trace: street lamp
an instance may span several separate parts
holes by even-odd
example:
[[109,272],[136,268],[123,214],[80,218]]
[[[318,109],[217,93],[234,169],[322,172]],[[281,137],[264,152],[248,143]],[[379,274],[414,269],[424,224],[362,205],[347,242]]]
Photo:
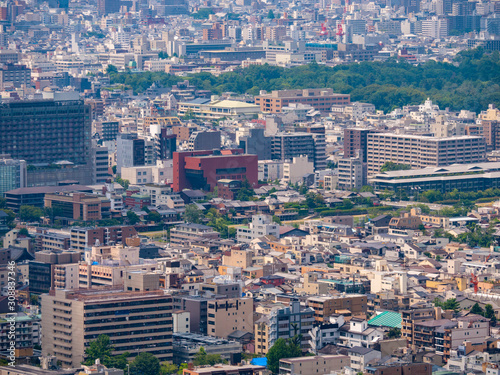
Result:
[[130,375],[130,364],[126,364],[127,368],[127,371],[128,375]]

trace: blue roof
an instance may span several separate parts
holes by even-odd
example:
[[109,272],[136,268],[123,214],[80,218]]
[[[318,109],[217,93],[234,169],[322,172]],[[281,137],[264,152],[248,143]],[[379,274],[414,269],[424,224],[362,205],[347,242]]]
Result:
[[396,328],[401,328],[402,324],[402,318],[401,314],[396,312],[390,311],[385,311],[368,320],[368,324],[374,326],[380,326]]
[[267,367],[267,358],[265,357],[261,357],[263,358],[253,358],[251,362],[252,365],[263,366]]

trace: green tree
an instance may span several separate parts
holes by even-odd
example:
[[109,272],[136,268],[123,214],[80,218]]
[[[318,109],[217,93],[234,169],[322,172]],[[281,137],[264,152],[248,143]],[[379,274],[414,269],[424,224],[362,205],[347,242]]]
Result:
[[182,375],[183,374],[183,370],[188,368],[188,364],[187,363],[183,363],[179,365],[179,368],[177,372],[178,375]]
[[26,222],[35,221],[39,221],[43,214],[43,210],[37,207],[26,205],[20,207],[19,214],[19,218],[23,221],[28,221]]
[[343,199],[343,209],[351,209],[355,206],[354,205],[351,200],[350,200],[346,198],[347,199]]
[[128,188],[130,184],[129,180],[124,180],[120,177],[118,177],[114,180],[123,187],[125,188],[123,189],[128,189]]
[[155,356],[150,353],[146,352],[141,352],[134,360],[130,365],[130,375],[158,375],[160,372],[160,364],[159,360]]
[[222,358],[220,354],[207,354],[204,348],[200,347],[199,351],[195,354],[194,358],[193,363],[196,367],[197,366],[209,365],[212,366],[216,364],[225,363],[227,362]]
[[93,341],[91,341],[89,346],[85,350],[85,359],[83,363],[84,364],[89,366],[94,364],[97,358],[102,364],[107,365],[104,363],[108,362],[114,348],[111,343],[109,336],[105,335],[99,335],[97,339]]
[[274,222],[280,225],[281,225],[281,221],[279,217],[275,215],[273,215],[272,220]]
[[7,224],[9,228],[13,228],[17,225],[14,222],[16,215],[12,210],[6,209],[0,209],[0,211],[2,211],[6,213],[7,215]]
[[106,73],[109,75],[113,74],[118,73],[118,71],[117,67],[111,64],[108,64],[107,68],[106,69]]
[[280,359],[286,358],[301,357],[302,353],[300,345],[301,339],[301,335],[297,335],[292,338],[288,339],[279,338],[273,345],[269,350],[266,356],[268,362],[268,368],[272,373],[277,374],[279,371],[279,363]]
[[390,329],[387,335],[388,338],[397,338],[401,337],[401,330],[398,328],[395,327]]
[[373,187],[368,185],[365,185],[361,187],[360,192],[367,192],[374,193],[374,189]]
[[484,317],[489,318],[492,326],[496,326],[497,318],[496,320],[495,312],[491,304],[487,304],[486,306],[485,304]]
[[267,18],[273,20],[271,19],[275,19],[275,17],[274,13],[272,9],[270,9],[268,13]]
[[136,213],[132,211],[128,211],[127,214],[127,219],[131,225],[134,225],[140,222],[140,218]]
[[236,199],[242,201],[248,201],[252,199],[254,197],[255,193],[252,187],[247,179],[246,178],[242,180],[242,184],[236,196]]
[[0,209],[5,209],[7,207],[6,204],[7,201],[6,198],[0,197]]
[[456,312],[457,312],[460,310],[460,306],[458,301],[454,298],[452,298],[443,302],[441,306],[443,310],[452,310]]
[[480,307],[478,303],[475,303],[472,307],[470,311],[473,314],[483,315],[484,314],[484,310]]
[[202,211],[198,209],[196,205],[192,204],[185,206],[184,219],[185,221],[189,223],[201,223],[202,213]]
[[410,170],[412,165],[393,163],[395,162],[388,161],[383,164],[380,169],[380,172],[396,171],[401,170]]
[[165,362],[167,363],[162,363],[160,369],[160,375],[167,375],[176,374],[179,368],[176,364]]
[[150,221],[154,221],[152,222],[158,223],[162,221],[162,216],[156,211],[150,211],[147,216],[147,220]]
[[18,233],[18,235],[24,236],[28,237],[29,235],[29,231],[25,228],[24,227],[20,229]]

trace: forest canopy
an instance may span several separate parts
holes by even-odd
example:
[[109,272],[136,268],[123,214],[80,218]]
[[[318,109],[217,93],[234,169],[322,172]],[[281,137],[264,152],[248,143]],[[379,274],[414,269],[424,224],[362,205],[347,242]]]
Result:
[[[300,89],[305,88],[332,88],[336,93],[351,94],[351,100],[372,103],[379,109],[386,112],[402,106],[420,104],[428,97],[443,109],[447,107],[456,111],[464,109],[476,112],[487,109],[489,103],[500,107],[500,55],[498,51],[486,52],[481,47],[477,49],[459,52],[453,63],[444,63],[431,61],[415,66],[403,60],[393,59],[383,62],[367,62],[346,64],[330,67],[315,63],[289,68],[266,65],[243,68],[216,76],[209,73],[197,73],[187,77],[193,85],[202,90],[209,90],[216,94],[227,92],[258,94],[260,90]],[[155,81],[167,87],[187,78],[176,76],[161,72],[115,72],[110,74],[111,84],[124,84],[131,87],[137,93],[143,92]]]

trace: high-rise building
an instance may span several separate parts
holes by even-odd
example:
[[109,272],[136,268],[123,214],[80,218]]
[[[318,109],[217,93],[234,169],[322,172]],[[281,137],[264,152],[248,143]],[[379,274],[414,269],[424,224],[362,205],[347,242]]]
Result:
[[164,160],[173,158],[173,154],[177,149],[177,135],[173,134],[172,129],[162,128],[158,134],[156,134],[154,140],[155,140],[156,156],[157,160]]
[[188,143],[188,150],[190,151],[209,150],[220,149],[221,145],[221,131],[210,130],[212,131],[196,131],[191,134]]
[[116,144],[117,146],[117,173],[120,173],[122,167],[130,167],[146,165],[146,144],[144,139],[139,139],[135,133],[122,133],[118,135]]
[[8,158],[7,155],[0,155],[0,197],[4,197],[3,196],[5,192],[19,188],[23,188],[27,186],[27,177],[26,162],[23,160],[16,160]]
[[109,173],[109,169],[108,148],[103,146],[97,145],[93,145],[92,150],[92,168],[93,172],[92,181],[93,184],[102,184],[106,182],[111,176]]
[[314,311],[311,307],[302,308],[299,301],[291,301],[290,306],[279,309],[263,316],[255,322],[254,328],[255,338],[255,352],[258,354],[267,354],[268,351],[279,338],[288,339],[300,334],[302,338],[301,345],[302,349],[307,349],[310,337],[309,332],[313,327],[315,320],[314,315]]
[[49,164],[61,161],[68,161],[75,164],[88,165],[91,143],[90,138],[91,128],[90,107],[80,100],[57,101],[53,100],[38,100],[36,101],[19,101],[0,104],[0,153],[9,154],[15,159],[23,159],[29,164]]
[[293,159],[293,157],[307,156],[311,162],[315,162],[316,152],[313,134],[302,132],[297,132],[293,133],[279,133],[273,136],[271,144],[272,159],[284,161]]
[[344,129],[344,158],[351,158],[355,157],[358,153],[362,156],[362,160],[365,164],[367,161],[367,146],[368,134],[375,132],[371,129],[353,128]]
[[30,69],[23,65],[7,64],[0,66],[0,88],[11,86],[16,88],[29,87],[31,84],[31,69]]
[[76,290],[56,289],[42,296],[42,324],[45,333],[42,338],[42,355],[54,355],[63,367],[78,367],[85,358],[85,348],[100,335],[109,335],[113,349],[113,355],[119,355],[128,352],[131,360],[141,353],[150,353],[162,361],[172,361],[172,297],[159,290],[159,275],[151,273],[131,272],[124,277],[124,285],[119,287],[108,287],[101,289]]
[[116,13],[120,11],[121,0],[97,0],[97,5],[98,11],[100,15],[106,15],[112,13]]
[[422,20],[422,35],[427,37],[439,39],[444,38],[448,36],[448,20],[445,18],[432,17],[431,19],[426,19]]
[[247,131],[248,135],[240,136],[239,143],[239,147],[243,149],[246,154],[254,154],[258,156],[258,160],[270,160],[272,156],[271,151],[271,137],[265,137],[265,128],[252,128]]
[[381,167],[384,163],[389,161],[400,164],[407,164],[414,168],[422,168],[430,166],[445,166],[453,164],[466,164],[480,162],[485,160],[486,146],[485,141],[483,137],[475,136],[467,136],[436,138],[427,136],[384,133],[374,133],[368,135],[367,158],[368,169],[367,171],[368,177],[379,172]]
[[361,157],[355,157],[351,158],[345,158],[339,159],[338,166],[338,188],[342,190],[355,190],[359,189],[366,184],[366,164],[362,162]]

